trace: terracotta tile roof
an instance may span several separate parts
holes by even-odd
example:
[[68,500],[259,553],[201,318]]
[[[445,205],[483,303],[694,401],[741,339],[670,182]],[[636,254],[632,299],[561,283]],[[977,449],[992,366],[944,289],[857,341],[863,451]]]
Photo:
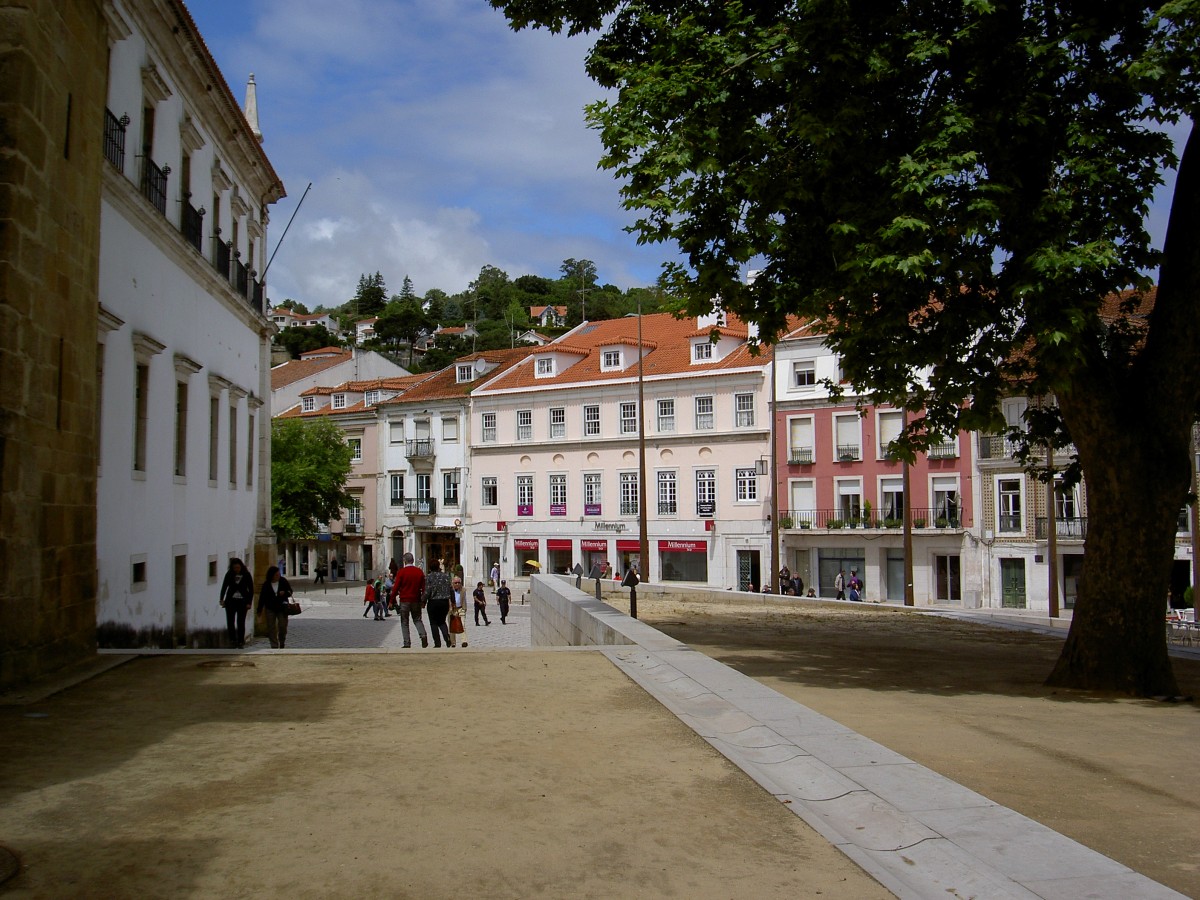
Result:
[[[454,363],[426,378],[424,382],[390,401],[383,401],[379,405],[384,406],[390,403],[403,403],[457,398],[469,395],[471,391],[526,359],[543,348],[526,346],[503,350],[483,351],[459,357]],[[481,359],[493,364],[495,368],[481,374],[473,382],[457,382],[457,366]]]
[[343,382],[335,386],[315,386],[302,392],[301,396],[316,396],[337,393],[363,393],[368,390],[406,390],[432,377],[428,372],[414,375],[382,378],[377,379]]
[[546,309],[553,309],[558,315],[563,316],[567,315],[567,307],[562,305],[556,305],[552,307],[547,305],[540,306],[530,306],[530,317],[539,317]]
[[271,369],[271,387],[273,391],[278,390],[302,379],[312,376],[352,358],[350,351],[340,352],[331,356],[322,356],[289,361]]
[[343,355],[348,357],[352,355],[351,351],[338,347],[329,346],[312,350],[301,353],[301,360],[309,359],[315,356]]
[[[692,363],[691,340],[695,335],[708,335],[709,329],[698,329],[696,318],[677,319],[669,313],[645,315],[642,320],[643,343],[648,351],[643,358],[644,376],[689,375],[763,365],[770,361],[772,349],[764,345],[755,357],[747,344],[742,344],[722,358],[698,363]],[[560,386],[629,379],[637,375],[636,360],[621,371],[601,371],[601,347],[619,343],[636,345],[637,317],[623,318],[586,323],[565,335],[571,347],[590,346],[588,355],[555,376],[536,377],[533,365],[517,365],[488,387],[487,391]],[[553,343],[534,351],[542,354],[562,346]],[[745,327],[735,320],[734,328]]]

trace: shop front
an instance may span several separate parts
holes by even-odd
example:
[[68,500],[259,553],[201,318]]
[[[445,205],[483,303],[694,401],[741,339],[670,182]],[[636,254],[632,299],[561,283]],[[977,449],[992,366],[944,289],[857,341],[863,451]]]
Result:
[[637,566],[640,572],[640,542],[636,539],[617,539],[616,544],[617,554],[619,565],[613,572],[613,577],[620,580],[632,567]]
[[582,565],[585,576],[590,576],[595,566],[600,566],[602,573],[609,565],[608,540],[586,539],[581,539],[580,546],[582,557]]
[[[537,538],[513,538],[513,550],[515,558],[514,576],[523,577],[540,570],[539,549]],[[539,565],[529,565],[535,562]]]
[[691,540],[669,539],[658,541],[660,573],[662,582],[687,582],[708,583],[708,548],[706,540]]
[[556,574],[570,574],[573,567],[572,541],[570,539],[550,538],[546,540],[547,556],[547,566],[545,571]]

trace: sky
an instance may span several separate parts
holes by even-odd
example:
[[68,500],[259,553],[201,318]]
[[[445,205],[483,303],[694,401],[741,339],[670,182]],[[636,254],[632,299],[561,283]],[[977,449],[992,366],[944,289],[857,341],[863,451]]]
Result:
[[[485,264],[499,267],[513,278],[526,273],[556,278],[565,258],[593,260],[601,283],[626,288],[653,283],[674,246],[640,246],[624,229],[635,217],[621,207],[618,180],[596,166],[602,151],[598,135],[584,124],[584,106],[604,96],[583,70],[590,39],[530,31],[515,33],[484,0],[185,0],[238,102],[244,101],[247,76],[254,72],[265,149],[289,194],[272,208],[267,240],[273,251],[310,181],[312,185],[268,273],[268,297],[274,304],[291,297],[312,307],[340,305],[352,296],[361,274],[379,271],[394,294],[408,275],[418,296],[435,287],[452,294],[466,289]],[[1171,171],[1148,220],[1152,236],[1161,241],[1173,178]]]
[[502,15],[479,0],[187,0],[191,13],[237,99],[243,103],[248,73],[254,72],[263,145],[289,196],[271,208],[267,243],[273,251],[309,182],[313,184],[267,275],[268,295],[274,304],[291,297],[311,307],[340,305],[353,295],[360,274],[379,271],[394,294],[408,275],[418,295],[436,287],[450,293],[465,290],[484,265],[495,265],[514,278],[525,273],[557,278],[565,258],[595,261],[600,282],[624,288],[652,284],[673,248],[640,246],[624,229],[635,217],[621,208],[618,180],[596,167],[602,151],[598,135],[585,125],[583,107],[603,95],[582,68],[590,40],[538,32],[512,33]]

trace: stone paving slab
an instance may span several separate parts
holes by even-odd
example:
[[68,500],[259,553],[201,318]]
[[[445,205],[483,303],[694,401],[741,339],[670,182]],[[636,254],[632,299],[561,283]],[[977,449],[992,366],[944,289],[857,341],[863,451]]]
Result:
[[603,648],[604,655],[718,750],[889,889],[902,898],[987,897],[1100,898],[1104,900],[1182,897],[1176,892],[1012,810],[1005,808],[870,740],[678,642],[669,649],[650,649],[644,646]]

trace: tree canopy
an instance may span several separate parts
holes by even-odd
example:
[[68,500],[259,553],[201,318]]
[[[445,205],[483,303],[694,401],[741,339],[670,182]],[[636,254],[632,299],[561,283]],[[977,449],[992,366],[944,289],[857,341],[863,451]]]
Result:
[[[998,400],[1008,391],[1055,397],[1060,414],[1040,419],[1075,444],[1088,489],[1090,523],[1080,596],[1054,683],[1158,695],[1175,689],[1163,637],[1162,609],[1178,511],[1188,493],[1190,429],[1200,396],[1200,378],[1186,357],[1200,335],[1200,188],[1193,136],[1179,160],[1165,127],[1197,112],[1199,3],[1057,2],[915,0],[888,6],[802,0],[790,3],[551,0],[490,0],[515,26],[602,32],[587,60],[588,73],[614,95],[588,108],[605,150],[600,164],[621,179],[625,205],[636,212],[639,241],[677,243],[687,261],[664,272],[672,292],[694,313],[719,303],[775,334],[791,313],[820,319],[853,387],[916,412],[905,453],[958,429],[998,427]],[[1180,166],[1165,245],[1153,247],[1145,226],[1149,203],[1167,168]],[[1161,273],[1153,303],[1112,300],[1128,289],[1146,292],[1155,266]],[[752,284],[742,277],[748,264],[760,270]]]
[[272,526],[282,538],[300,538],[314,535],[318,525],[340,517],[341,511],[351,499],[344,489],[351,470],[352,449],[346,443],[341,429],[329,419],[274,419],[272,424],[271,477],[272,501]]

